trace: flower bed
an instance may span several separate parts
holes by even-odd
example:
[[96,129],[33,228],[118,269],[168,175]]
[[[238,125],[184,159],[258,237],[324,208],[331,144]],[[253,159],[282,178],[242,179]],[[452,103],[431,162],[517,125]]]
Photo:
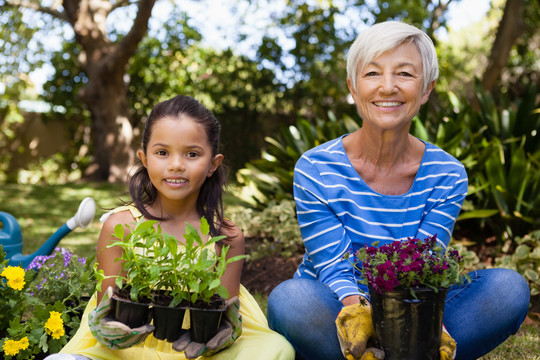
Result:
[[49,354],[58,352],[68,341],[78,328],[80,323],[80,317],[95,286],[94,273],[91,265],[86,259],[77,256],[67,249],[57,248],[51,256],[37,256],[26,269],[16,266],[8,266],[4,251],[0,251],[0,351],[5,359],[40,359]]

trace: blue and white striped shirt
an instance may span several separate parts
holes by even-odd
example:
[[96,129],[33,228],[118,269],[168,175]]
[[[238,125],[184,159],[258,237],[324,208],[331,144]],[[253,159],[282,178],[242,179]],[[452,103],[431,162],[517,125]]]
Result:
[[376,192],[366,185],[352,165],[344,150],[342,136],[307,151],[297,162],[294,173],[294,192],[300,229],[306,251],[295,277],[318,279],[331,288],[341,300],[347,296],[360,294],[352,265],[346,260],[342,260],[344,253],[378,241],[382,244],[411,237],[423,239],[436,234],[440,244],[446,247],[449,243],[455,222],[467,193],[468,183],[465,168],[459,161],[441,149],[427,142],[422,161],[410,190],[402,195],[385,195]]

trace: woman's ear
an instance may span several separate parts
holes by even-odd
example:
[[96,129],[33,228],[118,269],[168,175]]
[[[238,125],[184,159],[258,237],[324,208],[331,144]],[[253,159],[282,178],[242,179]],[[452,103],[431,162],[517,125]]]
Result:
[[347,80],[347,84],[349,91],[355,102],[356,102],[356,90],[353,85],[351,78],[348,77]]
[[147,168],[147,158],[143,150],[139,149],[137,152],[137,155],[140,160],[145,168],[146,166]]
[[435,80],[428,84],[428,85],[423,95],[422,96],[422,105],[426,103],[428,100],[431,92],[434,88],[436,80],[435,82]]
[[225,157],[221,154],[216,154],[213,158],[211,162],[211,165],[207,175],[207,177],[211,177],[213,174],[217,169],[222,162],[224,158]]

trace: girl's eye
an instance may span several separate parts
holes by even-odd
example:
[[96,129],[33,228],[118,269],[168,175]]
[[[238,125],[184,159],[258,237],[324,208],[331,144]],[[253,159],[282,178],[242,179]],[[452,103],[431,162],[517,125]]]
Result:
[[167,155],[167,151],[163,150],[158,150],[156,153],[156,155],[161,156],[165,156]]
[[188,158],[193,158],[198,156],[200,155],[196,152],[191,151],[193,152],[188,152],[187,155]]

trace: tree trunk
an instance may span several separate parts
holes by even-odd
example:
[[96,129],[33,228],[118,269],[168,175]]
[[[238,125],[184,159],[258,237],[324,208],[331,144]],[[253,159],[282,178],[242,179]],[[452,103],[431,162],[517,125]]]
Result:
[[522,15],[524,4],[524,0],[507,0],[502,18],[499,25],[494,43],[493,44],[490,55],[488,59],[488,64],[482,78],[482,85],[485,91],[491,91],[495,86],[500,78],[502,70],[506,67],[511,50],[515,42],[525,31],[525,25],[522,19]]
[[128,168],[134,163],[134,149],[132,149],[133,131],[129,117],[130,113],[127,95],[127,88],[123,81],[124,72],[122,68],[115,71],[107,71],[91,80],[85,88],[81,95],[82,99],[92,114],[92,130],[94,149],[94,162],[85,175],[91,179],[112,182],[126,182]]
[[[114,182],[125,182],[129,167],[133,164],[134,152],[131,146],[133,138],[133,129],[129,118],[131,113],[129,108],[126,85],[124,81],[125,70],[130,58],[135,54],[140,42],[148,30],[148,22],[156,0],[140,0],[133,2],[126,0],[74,0],[54,1],[47,6],[42,6],[42,1],[5,0],[5,5],[14,8],[29,8],[35,11],[47,14],[70,24],[75,34],[75,41],[80,45],[82,50],[78,58],[88,77],[88,82],[79,95],[92,114],[92,130],[95,160],[86,175],[95,180]],[[108,38],[106,21],[109,14],[118,8],[126,6],[137,6],[137,13],[130,30],[121,40],[114,42]]]

